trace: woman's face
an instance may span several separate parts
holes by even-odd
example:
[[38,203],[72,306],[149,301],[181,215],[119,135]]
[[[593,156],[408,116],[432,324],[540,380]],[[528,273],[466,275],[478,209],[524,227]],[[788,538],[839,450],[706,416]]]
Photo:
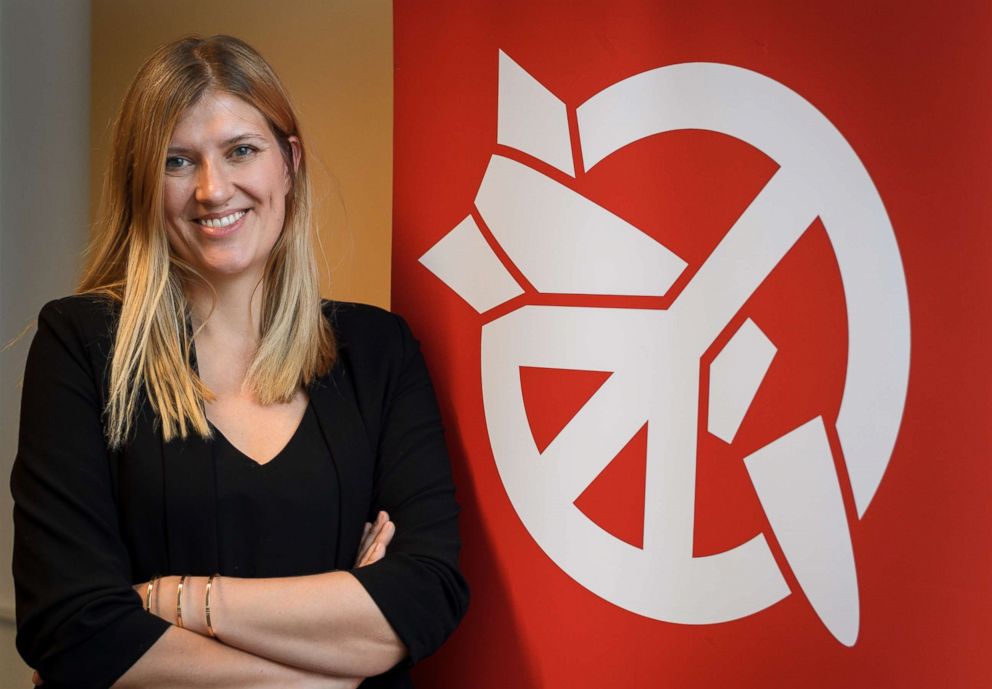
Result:
[[[283,229],[286,197],[291,185],[290,175],[279,145],[264,117],[257,109],[235,96],[220,92],[208,92],[186,112],[175,128],[165,160],[164,201],[169,241],[173,251],[212,281],[242,276],[261,279],[266,259]],[[298,140],[291,136],[294,157],[298,156]]]

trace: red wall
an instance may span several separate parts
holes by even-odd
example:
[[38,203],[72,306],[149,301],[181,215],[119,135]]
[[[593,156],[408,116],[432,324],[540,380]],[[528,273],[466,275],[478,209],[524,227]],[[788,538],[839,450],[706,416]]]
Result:
[[[471,611],[453,638],[415,673],[419,687],[977,687],[992,684],[991,540],[988,534],[992,400],[989,362],[992,187],[992,6],[984,2],[583,2],[395,1],[395,65],[393,308],[408,318],[423,345],[442,403],[463,516],[463,565],[473,592]],[[688,369],[649,350],[668,332],[587,321],[575,339],[552,344],[579,359],[600,346],[644,356],[657,385],[636,386],[637,363],[626,357],[616,367],[552,365],[530,358],[483,403],[485,368],[513,354],[482,353],[483,327],[531,306],[668,314],[760,190],[785,169],[796,171],[797,193],[816,205],[807,228]],[[669,289],[584,294],[534,285],[542,271],[519,266],[523,250],[509,248],[475,200],[493,154],[524,165],[627,222],[686,262]],[[796,95],[840,134],[810,142],[792,114],[774,108],[754,116],[756,129],[781,131],[777,153],[702,125],[642,138],[585,169],[580,105],[623,79],[673,65],[698,62],[737,66]],[[581,408],[633,366],[633,390],[685,385],[700,392],[696,408],[631,420],[631,440],[572,506],[520,508],[542,489],[544,451]],[[612,543],[633,562],[651,545],[644,515],[668,509],[666,500],[687,504],[692,559],[722,553],[756,537],[766,543],[789,595],[760,610],[723,621],[704,621],[709,604],[723,611],[746,595],[732,569],[718,573],[714,590],[695,603],[701,584],[667,576],[665,550],[659,557],[657,582],[619,567],[617,592],[576,572],[610,570],[597,543]],[[564,104],[574,176],[498,138],[500,51]],[[710,386],[714,361],[748,319],[776,351],[730,443],[707,431],[719,390]],[[451,277],[481,257],[453,253],[430,270],[422,258],[467,217],[521,293],[480,312],[461,296],[472,276]],[[883,400],[858,412],[854,436],[873,447],[864,461],[884,468],[880,481],[867,479],[837,417],[857,384]],[[658,481],[652,457],[687,428],[695,443],[694,470],[678,485]],[[816,440],[782,462],[759,453],[780,437],[817,418],[827,465],[815,459]],[[500,389],[522,397],[530,437],[512,439],[494,415]],[[554,249],[579,275],[589,275],[611,256],[583,257],[578,238]],[[866,177],[811,152],[853,150]],[[534,486],[509,475],[529,471],[527,460],[499,447],[534,447]],[[884,223],[854,196],[868,189],[878,195]],[[634,269],[619,259],[606,283],[624,285]],[[715,282],[729,286],[747,251],[725,265]],[[542,326],[516,333],[528,347],[541,348]],[[867,370],[849,370],[873,344],[880,346]],[[877,296],[876,316],[851,316]],[[620,392],[622,416],[640,407]],[[842,241],[851,216],[866,224]],[[575,565],[575,553],[588,546],[590,563]],[[836,548],[818,547],[823,534],[837,540]],[[908,344],[908,376],[897,373]],[[775,499],[795,502],[776,513]],[[748,246],[764,246],[758,230]],[[872,489],[857,497],[857,481]]]

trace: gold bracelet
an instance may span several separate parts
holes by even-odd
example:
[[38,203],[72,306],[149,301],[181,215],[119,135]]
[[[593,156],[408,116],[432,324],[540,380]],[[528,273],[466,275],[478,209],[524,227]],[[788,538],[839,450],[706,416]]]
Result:
[[148,583],[146,591],[145,611],[151,613],[151,600],[155,585],[159,578],[157,575],[152,577]]
[[184,628],[182,616],[182,603],[183,589],[188,575],[182,575],[180,578],[177,588],[177,592],[176,625],[180,628]]
[[219,578],[219,574],[213,574],[208,579],[206,584],[205,601],[205,614],[207,633],[210,638],[217,638],[212,627],[211,616],[210,599],[212,583],[215,578]]

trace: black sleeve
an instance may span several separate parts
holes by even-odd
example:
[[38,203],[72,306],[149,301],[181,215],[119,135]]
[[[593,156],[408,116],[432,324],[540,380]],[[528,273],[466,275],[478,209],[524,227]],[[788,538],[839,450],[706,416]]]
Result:
[[117,680],[170,626],[165,621],[143,611],[140,598],[131,587],[129,556],[121,540],[108,455],[102,429],[99,387],[103,371],[95,371],[81,323],[88,314],[71,298],[47,304],[39,315],[37,332],[30,348],[24,376],[18,450],[11,479],[15,525],[13,566],[17,611],[17,649],[28,664],[40,672],[47,689],[62,687],[107,687]]
[[396,533],[384,559],[372,565],[352,571],[369,593],[408,650],[411,661],[415,662],[433,653],[452,632],[465,613],[468,603],[468,587],[459,570],[458,559],[460,544],[457,525],[458,506],[455,500],[442,424],[433,388],[419,347],[405,322],[395,315],[402,355],[386,397],[374,481],[373,503],[377,509],[386,509],[396,526]]

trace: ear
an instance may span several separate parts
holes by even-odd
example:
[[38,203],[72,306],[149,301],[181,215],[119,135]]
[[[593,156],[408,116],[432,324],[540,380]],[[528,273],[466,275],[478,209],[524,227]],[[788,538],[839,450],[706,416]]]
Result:
[[293,167],[293,175],[290,175],[287,166],[286,173],[286,193],[288,194],[292,186],[292,181],[299,169],[302,156],[302,148],[299,138],[295,136],[291,136],[287,138],[290,149],[291,160]]
[[298,172],[302,154],[302,150],[299,138],[295,136],[289,136],[288,140],[291,149],[292,161],[294,173]]

